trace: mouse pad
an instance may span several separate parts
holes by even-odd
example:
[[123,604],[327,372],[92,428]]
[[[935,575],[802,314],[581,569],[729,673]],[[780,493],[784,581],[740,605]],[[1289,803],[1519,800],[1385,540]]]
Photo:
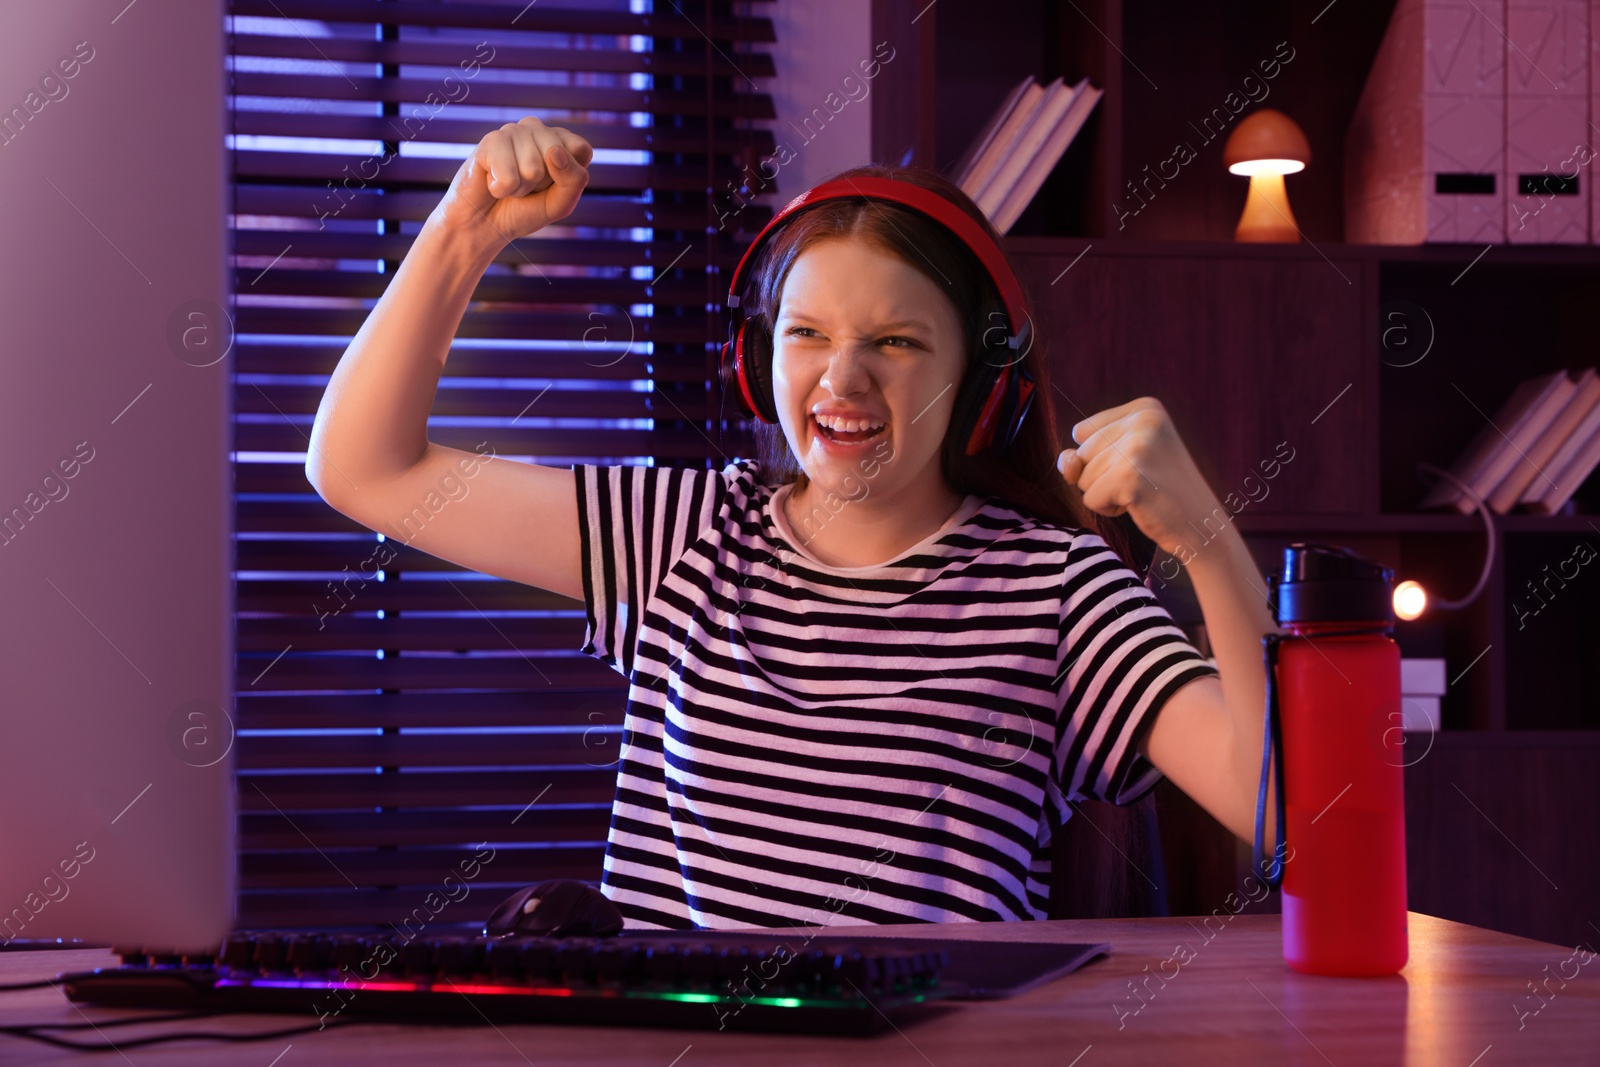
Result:
[[[1016,942],[876,937],[839,937],[820,932],[807,939],[804,933],[798,933],[788,942],[796,949],[837,949],[865,945],[947,950],[950,964],[940,971],[941,981],[962,984],[967,990],[952,999],[997,999],[1013,996],[1073,972],[1098,957],[1111,954],[1110,942],[1078,943]],[[673,939],[738,942],[775,947],[773,941],[786,940],[785,934],[744,930],[661,931],[624,931],[621,937],[650,939],[660,937]]]

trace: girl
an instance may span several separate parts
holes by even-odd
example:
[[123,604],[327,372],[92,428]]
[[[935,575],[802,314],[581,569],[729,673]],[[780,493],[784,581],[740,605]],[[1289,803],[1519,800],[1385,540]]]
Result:
[[[1127,565],[1098,516],[1126,513],[1162,550],[1178,553],[1189,521],[1223,514],[1157,400],[1147,397],[1095,414],[1074,426],[1075,449],[1059,450],[1047,364],[1035,345],[1020,357],[1038,388],[1016,440],[966,456],[974,383],[1005,304],[971,247],[929,217],[896,203],[863,197],[825,200],[786,219],[754,260],[743,300],[748,356],[767,370],[773,422],[758,424],[759,458],[728,462],[722,471],[495,462],[428,442],[425,425],[449,343],[482,272],[507,242],[569,215],[585,188],[592,149],[581,137],[530,118],[488,134],[463,166],[335,371],[316,418],[306,474],[329,505],[379,531],[459,464],[482,464],[477,488],[402,540],[464,566],[582,599],[588,615],[584,650],[630,680],[602,888],[633,928],[1044,918],[1052,832],[1083,798],[1130,804],[1166,775],[1242,839],[1251,840],[1261,756],[1262,634],[1274,628],[1248,551],[1231,525],[1188,562],[1221,669],[1208,665]],[[995,230],[959,188],[928,172],[867,166],[837,176],[911,181],[957,205],[998,245]]]

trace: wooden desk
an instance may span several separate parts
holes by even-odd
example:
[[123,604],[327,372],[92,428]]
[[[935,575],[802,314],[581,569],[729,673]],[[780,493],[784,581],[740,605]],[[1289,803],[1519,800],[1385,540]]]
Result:
[[[1292,972],[1281,963],[1278,915],[1242,915],[1211,922],[1209,941],[1199,919],[1177,918],[852,928],[862,933],[1011,940],[1111,941],[1114,952],[1072,975],[1010,1000],[960,1003],[947,1014],[871,1038],[825,1038],[628,1028],[598,1029],[554,1025],[459,1028],[373,1024],[241,1045],[195,1041],[130,1050],[136,1064],[269,1064],[289,1045],[279,1067],[380,1062],[386,1064],[627,1065],[686,1067],[852,1063],[952,1067],[963,1065],[1094,1067],[1115,1064],[1434,1064],[1469,1067],[1532,1063],[1578,1064],[1600,1062],[1600,958],[1565,964],[1565,987],[1557,974],[1575,950],[1412,913],[1410,917],[1410,961],[1400,975],[1384,979],[1319,978]],[[108,951],[0,952],[0,983],[114,963]],[[54,990],[0,994],[0,1020],[10,1023],[84,1018]],[[180,1026],[245,1032],[289,1027],[297,1017],[259,1015],[108,1030],[112,1038]],[[91,1056],[0,1036],[0,1063],[57,1063]],[[1547,980],[1549,990],[1541,1009],[1528,988]],[[136,1013],[86,1009],[96,1021]],[[1193,950],[1186,964],[1171,961],[1179,943]],[[1128,982],[1149,983],[1144,1000],[1135,999]],[[1519,1020],[1514,1004],[1539,1011]],[[92,1063],[128,1062],[100,1053]]]

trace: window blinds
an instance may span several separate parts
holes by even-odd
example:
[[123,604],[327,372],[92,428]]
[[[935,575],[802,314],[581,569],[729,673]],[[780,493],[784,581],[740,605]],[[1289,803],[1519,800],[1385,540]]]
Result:
[[228,22],[232,131],[237,663],[236,705],[241,927],[382,925],[442,931],[479,921],[506,890],[549,877],[599,878],[626,688],[614,672],[580,654],[583,605],[553,593],[476,574],[378,536],[327,507],[306,482],[303,467],[313,417],[331,371],[468,151],[491,129],[531,114],[584,135],[597,150],[584,200],[567,220],[509,246],[484,276],[452,346],[429,423],[429,439],[454,447],[563,467],[582,462],[718,467],[753,450],[715,378],[725,279],[772,210],[751,204],[719,228],[745,176],[773,152],[772,102],[753,79],[773,77],[773,27],[760,0],[553,0],[459,3],[431,0],[232,0]]

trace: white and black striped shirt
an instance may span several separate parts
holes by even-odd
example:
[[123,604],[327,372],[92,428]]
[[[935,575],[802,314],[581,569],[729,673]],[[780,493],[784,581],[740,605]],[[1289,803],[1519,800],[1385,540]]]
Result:
[[575,465],[588,631],[581,650],[618,669],[630,682],[601,889],[622,909],[628,928],[1034,919],[1047,915],[1051,827],[1072,814],[1066,800],[1134,801],[1161,777],[1135,746],[1165,700],[1190,680],[1217,675],[1150,592],[1097,534],[1041,521],[999,498],[970,495],[943,527],[887,564],[860,568],[831,567],[811,557],[789,527],[780,501],[790,488],[761,485],[756,460],[742,460],[717,470]]

